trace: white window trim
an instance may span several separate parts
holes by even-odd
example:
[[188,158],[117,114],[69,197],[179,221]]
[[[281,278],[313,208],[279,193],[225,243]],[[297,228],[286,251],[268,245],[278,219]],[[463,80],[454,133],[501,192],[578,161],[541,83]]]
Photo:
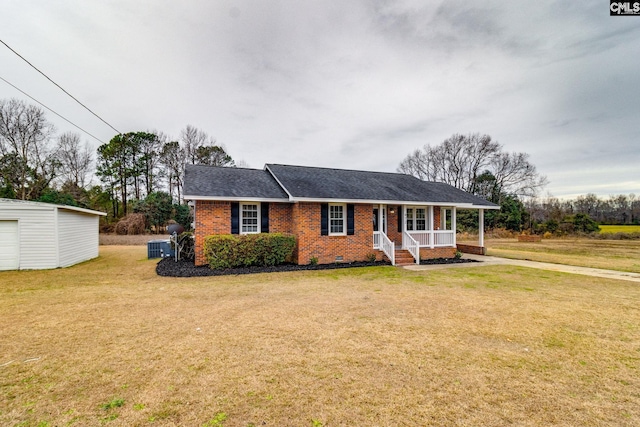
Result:
[[[347,236],[347,205],[344,203],[328,203],[328,213],[327,211],[328,218],[328,236]],[[342,206],[342,222],[343,226],[342,232],[337,232],[339,233],[332,232],[331,221],[331,206]]]
[[[440,216],[441,219],[440,224],[440,230],[450,231],[453,227],[453,208],[449,207],[441,207],[441,211]],[[449,216],[451,221],[451,225],[450,229],[447,229],[447,216]]]
[[[430,206],[410,205],[405,207],[403,224],[403,228],[410,233],[416,232],[417,233],[422,233],[432,231],[430,226],[431,222],[432,215],[432,207]],[[417,213],[418,208],[425,211],[425,230],[417,230],[417,220],[418,222]],[[408,230],[407,223],[409,218],[407,212],[410,208],[412,211],[412,222],[413,230]]]
[[[243,235],[250,234],[257,234],[261,233],[261,202],[240,202],[239,205],[239,233]],[[243,231],[243,207],[249,205],[257,205],[257,231],[253,232],[247,232]]]

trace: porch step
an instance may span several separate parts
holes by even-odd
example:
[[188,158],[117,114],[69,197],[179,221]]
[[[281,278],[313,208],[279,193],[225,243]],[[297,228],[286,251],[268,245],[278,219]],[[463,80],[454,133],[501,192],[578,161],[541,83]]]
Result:
[[411,254],[408,250],[396,249],[395,254],[395,265],[398,266],[408,265],[415,264],[415,260]]

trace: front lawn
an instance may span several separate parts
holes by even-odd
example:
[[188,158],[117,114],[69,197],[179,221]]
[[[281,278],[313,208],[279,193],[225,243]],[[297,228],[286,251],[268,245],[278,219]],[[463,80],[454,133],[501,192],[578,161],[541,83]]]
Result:
[[632,426],[640,424],[640,287],[633,283],[506,266],[480,267],[416,272],[389,267],[196,278],[166,278],[155,275],[155,261],[146,261],[146,247],[102,246],[99,259],[61,270],[0,273],[0,426],[291,426],[594,425]]
[[488,255],[517,259],[521,259],[596,268],[608,269],[640,273],[640,240],[605,240],[590,238],[544,239],[540,242],[518,242],[516,238],[508,239],[489,239],[485,240]]

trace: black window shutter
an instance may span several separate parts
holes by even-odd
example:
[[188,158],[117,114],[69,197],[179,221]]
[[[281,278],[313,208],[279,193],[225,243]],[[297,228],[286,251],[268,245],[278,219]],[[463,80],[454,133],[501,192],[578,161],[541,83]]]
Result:
[[354,235],[355,230],[354,223],[354,205],[352,204],[348,204],[347,207],[347,235]]
[[328,208],[328,204],[321,204],[321,235],[328,235],[329,233]]
[[401,233],[403,229],[403,221],[402,214],[403,208],[402,206],[398,206],[397,210],[398,220],[398,232],[400,232]]
[[231,202],[231,234],[239,234],[239,224],[240,220],[239,215],[239,203],[235,202]]
[[261,232],[264,233],[269,233],[269,203],[262,202],[261,205]]

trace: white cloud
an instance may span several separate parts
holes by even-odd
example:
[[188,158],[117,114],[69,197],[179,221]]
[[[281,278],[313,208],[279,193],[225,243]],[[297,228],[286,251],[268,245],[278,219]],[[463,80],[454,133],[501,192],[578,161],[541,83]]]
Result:
[[[206,131],[225,144],[234,158],[246,160],[254,168],[270,162],[393,171],[405,155],[426,143],[437,144],[454,133],[487,132],[510,151],[527,151],[540,171],[550,177],[549,191],[557,195],[624,189],[631,192],[637,180],[640,90],[634,79],[640,74],[640,19],[609,17],[607,7],[598,1],[521,3],[490,1],[480,4],[458,1],[335,2],[255,1],[139,1],[81,2],[9,1],[0,19],[3,39],[121,131],[156,129],[177,137],[181,128],[190,123]],[[73,103],[6,49],[0,49],[2,75],[107,141],[114,132]],[[12,89],[0,84],[0,97],[21,96]],[[60,130],[67,130],[68,125],[56,122]]]

